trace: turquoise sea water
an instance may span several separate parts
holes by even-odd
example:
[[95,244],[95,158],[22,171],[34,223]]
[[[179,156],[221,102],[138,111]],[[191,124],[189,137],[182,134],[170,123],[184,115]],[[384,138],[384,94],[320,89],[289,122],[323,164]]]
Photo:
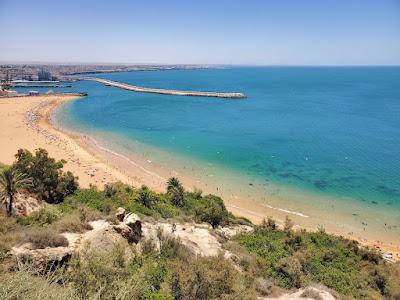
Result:
[[93,130],[115,133],[127,140],[134,140],[166,151],[171,155],[183,155],[193,161],[199,160],[209,162],[227,170],[243,175],[243,184],[247,185],[254,180],[294,188],[299,191],[336,197],[400,212],[400,67],[294,67],[252,68],[245,68],[114,73],[94,76],[147,87],[210,91],[243,92],[248,96],[246,100],[225,100],[210,98],[186,97],[136,93],[91,82],[76,82],[71,90],[88,92],[89,96],[83,100],[65,104],[59,112],[63,122],[73,129],[89,133]]

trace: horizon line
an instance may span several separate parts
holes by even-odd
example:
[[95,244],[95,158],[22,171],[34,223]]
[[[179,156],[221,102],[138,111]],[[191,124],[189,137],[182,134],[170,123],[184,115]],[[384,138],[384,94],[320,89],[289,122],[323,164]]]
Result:
[[78,61],[74,62],[48,61],[0,61],[0,65],[10,64],[19,65],[25,64],[28,65],[39,65],[43,64],[52,65],[108,65],[113,66],[117,65],[126,66],[189,66],[239,66],[250,67],[400,67],[400,63],[398,64],[266,64],[262,63],[258,64],[254,63],[237,63],[239,64],[231,63],[230,64],[224,63],[168,63],[142,62],[138,63],[126,62],[86,62]]

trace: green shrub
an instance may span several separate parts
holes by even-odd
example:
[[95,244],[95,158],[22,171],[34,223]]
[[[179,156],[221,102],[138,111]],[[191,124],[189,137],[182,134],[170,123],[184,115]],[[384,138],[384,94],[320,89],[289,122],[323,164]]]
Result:
[[243,234],[238,236],[236,240],[239,244],[244,246],[251,252],[253,252],[265,259],[268,266],[272,266],[277,263],[280,259],[288,256],[289,252],[285,248],[284,240],[285,236],[285,233],[278,231],[274,232],[269,230],[258,230],[252,234]]
[[35,211],[28,216],[24,217],[23,217],[18,221],[23,225],[37,225],[42,226],[47,224],[51,224],[61,218],[62,213],[54,206],[46,204],[44,204],[43,207],[36,211]]
[[0,262],[6,257],[8,252],[11,248],[13,246],[22,239],[22,235],[20,227],[21,227],[17,222],[17,220],[13,217],[9,217],[0,212]]
[[284,225],[284,229],[282,230],[289,232],[291,231],[294,225],[294,222],[287,216],[286,215]]
[[221,198],[217,196],[211,195],[207,195],[201,199],[201,204],[195,210],[195,215],[198,220],[209,223],[213,228],[215,228],[220,225],[224,225],[228,224],[229,220],[228,212]]
[[84,220],[82,220],[82,217],[77,213],[73,214],[70,214],[65,216],[54,224],[54,225],[58,232],[62,233],[63,232],[81,233],[92,229],[92,227]]
[[19,149],[16,155],[16,162],[11,166],[28,177],[33,179],[33,183],[29,190],[31,192],[37,194],[39,198],[49,203],[59,203],[63,201],[65,197],[75,192],[78,187],[77,178],[70,172],[63,172],[62,169],[65,162],[64,160],[58,161],[48,156],[48,152],[45,150],[40,148],[36,150],[34,156],[29,150]]
[[252,278],[263,277],[267,277],[267,271],[268,267],[264,259],[257,255],[248,251],[246,247],[242,246],[235,242],[231,241],[224,244],[224,248],[231,252],[234,256],[232,258],[236,265],[238,266]]
[[13,272],[5,272],[0,274],[0,299],[5,300],[25,299],[30,300],[66,300],[64,299],[76,300],[81,299],[76,295],[75,291],[72,287],[65,285],[55,277],[50,274],[43,276],[38,276],[28,270],[23,269]]
[[0,211],[0,235],[1,235],[14,230],[18,227],[17,220],[17,219],[11,216],[7,216]]
[[188,260],[188,259],[191,255],[188,250],[181,242],[179,239],[169,235],[164,234],[162,231],[158,231],[157,235],[160,241],[160,254],[162,258],[167,259],[171,259]]
[[276,275],[281,278],[281,282],[284,282],[285,287],[292,287],[299,288],[305,285],[306,282],[305,277],[302,271],[302,266],[300,262],[295,256],[284,257],[284,258],[280,259],[275,267]]
[[262,296],[269,296],[274,293],[275,289],[276,289],[274,284],[272,280],[260,277],[257,277],[255,281],[255,288],[259,295],[260,294]]
[[169,278],[169,282],[172,295],[177,299],[251,299],[255,298],[254,288],[252,284],[246,281],[242,275],[236,270],[231,263],[222,257],[199,257],[189,262],[180,260],[173,263],[171,267]]
[[[315,232],[308,232],[302,231],[289,234],[280,230],[272,230],[271,226],[264,225],[252,233],[239,235],[234,239],[251,252],[256,254],[264,260],[266,264],[264,268],[266,273],[274,279],[275,283],[285,288],[306,286],[309,282],[318,282],[344,295],[360,298],[375,298],[381,296],[392,298],[400,292],[400,282],[396,279],[400,274],[400,270],[395,271],[390,269],[375,252],[360,247],[356,242],[333,236],[321,231]],[[399,263],[394,265],[400,268]]]
[[232,214],[229,211],[229,215],[230,223],[235,224],[242,225],[253,226],[253,224],[248,218],[242,217],[236,217]]
[[64,211],[65,210],[77,208],[79,204],[83,204],[90,208],[101,212],[105,214],[109,214],[110,212],[118,207],[118,203],[115,203],[112,198],[105,197],[103,193],[96,190],[92,188],[93,189],[80,189],[75,193],[66,198],[63,204]]
[[150,291],[146,291],[141,298],[143,300],[174,300],[174,298],[170,293],[169,291],[152,291],[148,290]]
[[155,212],[155,210],[142,205],[141,205],[134,200],[130,202],[125,206],[124,207],[127,211],[128,212],[132,212],[145,215],[148,216],[158,217],[160,216],[156,210]]
[[119,247],[117,247],[109,253],[98,253],[85,249],[74,255],[70,263],[69,280],[72,282],[74,287],[82,298],[90,298],[91,295],[96,295],[100,290],[102,298],[113,298],[111,297],[117,288],[117,278],[128,275],[123,267],[124,263],[123,257],[124,259],[123,250]]
[[126,184],[119,181],[118,182],[110,183],[105,184],[103,193],[105,197],[109,198],[113,198],[114,200],[115,201],[122,205],[124,204],[126,200],[135,190],[136,189],[127,184]]
[[76,213],[78,214],[81,221],[81,222],[85,223],[97,220],[104,218],[104,215],[100,212],[96,210],[86,206],[82,205],[78,205],[76,209]]
[[273,230],[271,231],[277,230],[278,227],[277,226],[275,220],[274,220],[270,217],[268,217],[267,220],[263,219],[261,224],[259,226],[260,229],[267,230]]
[[179,213],[179,210],[171,204],[166,202],[160,202],[162,201],[158,202],[154,205],[154,209],[161,217],[165,219],[172,218],[176,217]]
[[48,228],[34,228],[36,229],[31,229],[27,231],[23,242],[28,242],[32,244],[35,249],[42,249],[48,247],[64,247],[68,246],[68,240],[64,237],[60,235],[55,231]]
[[130,250],[117,244],[114,249],[108,253],[90,251],[87,249],[73,256],[70,265],[70,270],[68,273],[68,280],[77,292],[80,298],[87,299],[140,299],[144,293],[150,289],[149,281],[151,276],[147,276],[146,269],[154,264],[155,260],[146,261],[146,258],[138,258],[138,262],[127,260],[125,253]]
[[104,185],[104,188],[103,193],[105,197],[110,198],[114,196],[115,196],[118,191],[115,185],[110,183],[108,183]]

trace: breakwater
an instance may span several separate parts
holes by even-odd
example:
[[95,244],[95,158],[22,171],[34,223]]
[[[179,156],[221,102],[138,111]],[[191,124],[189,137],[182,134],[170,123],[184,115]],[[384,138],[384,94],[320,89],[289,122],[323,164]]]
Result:
[[234,93],[214,92],[192,91],[171,90],[163,89],[148,88],[130,85],[128,84],[116,82],[109,80],[91,77],[84,77],[80,80],[86,80],[98,82],[103,84],[137,92],[160,94],[170,95],[187,96],[212,97],[220,98],[237,99],[242,99],[247,97],[244,94],[240,93]]

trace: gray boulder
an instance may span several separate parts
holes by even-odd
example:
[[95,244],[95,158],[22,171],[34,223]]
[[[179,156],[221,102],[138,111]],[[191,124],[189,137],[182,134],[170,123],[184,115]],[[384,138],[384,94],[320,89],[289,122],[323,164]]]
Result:
[[116,210],[116,214],[115,215],[116,217],[120,222],[123,221],[126,212],[124,208],[120,207]]
[[132,230],[132,242],[137,243],[138,243],[142,236],[142,223],[140,219],[137,215],[133,213],[130,213],[126,215],[123,221],[123,224],[131,228]]

